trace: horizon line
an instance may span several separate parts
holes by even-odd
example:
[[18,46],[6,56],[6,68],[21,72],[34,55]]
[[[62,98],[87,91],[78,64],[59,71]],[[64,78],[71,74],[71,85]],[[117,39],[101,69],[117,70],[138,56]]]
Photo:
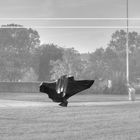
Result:
[[22,28],[20,29],[25,28],[30,28],[45,29],[128,29],[126,28],[133,29],[140,29],[140,26],[10,26],[4,25],[6,26],[1,26],[0,28]]

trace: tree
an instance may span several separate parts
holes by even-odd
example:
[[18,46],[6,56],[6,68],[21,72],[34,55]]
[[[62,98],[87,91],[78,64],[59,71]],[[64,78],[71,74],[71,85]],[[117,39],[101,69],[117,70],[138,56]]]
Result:
[[140,78],[140,49],[139,48],[137,49],[132,53],[134,54],[131,54],[129,61],[129,69],[130,75],[129,73],[130,77],[131,82],[132,81],[136,81],[137,78]]
[[[110,62],[112,63],[112,70],[115,71],[119,71],[123,73],[125,73],[126,69],[126,35],[127,35],[125,31],[123,30],[119,30],[121,31],[116,31],[116,32],[112,34],[112,37],[110,42],[108,48],[112,49],[117,55],[118,56],[111,59],[110,58]],[[136,32],[132,31],[134,32],[129,32],[128,36],[129,42],[129,70],[130,80],[134,80],[136,78],[136,74],[138,78],[139,76],[138,77],[139,73],[139,57],[140,41],[140,35]],[[114,61],[114,62],[112,61],[113,59]]]
[[39,80],[38,79],[38,77],[33,68],[31,68],[26,72],[25,72],[21,80],[22,81],[27,82],[31,82]]
[[[109,44],[109,47],[113,49],[114,51],[119,52],[123,52],[121,51],[125,52],[126,46],[126,37],[127,33],[123,30],[117,30],[116,32],[112,34],[111,40]],[[139,33],[132,31],[134,32],[129,32],[128,36],[129,40],[129,48],[131,53],[136,49],[134,48],[139,48],[140,46],[140,35],[137,34]]]
[[109,47],[113,49],[113,50],[118,52],[121,51],[125,50],[126,46],[126,32],[123,30],[118,31],[118,29],[116,32],[112,34],[111,40],[109,44]]
[[107,47],[104,54],[104,60],[107,64],[109,69],[109,73],[110,77],[112,73],[113,75],[113,71],[114,72],[120,71],[118,72],[122,71],[120,72],[125,72],[125,66],[126,68],[125,62],[126,60],[124,56],[123,58],[121,53],[122,52],[118,53],[111,48],[109,47]]
[[44,44],[40,46],[38,50],[39,56],[39,68],[38,72],[39,78],[40,81],[49,80],[51,79],[51,74],[50,72],[53,66],[51,64],[50,66],[50,61],[53,60],[55,61],[59,59],[61,60],[62,58],[62,48],[56,45],[52,44]]
[[105,50],[103,48],[100,48],[96,49],[96,51],[90,54],[89,55],[89,62],[87,66],[83,75],[86,75],[87,78],[96,78],[94,77],[98,78],[96,77],[101,78],[106,77],[107,69],[108,71],[108,66],[106,62],[105,63],[104,58]]
[[23,26],[15,24],[10,24],[8,25],[3,25],[1,26],[5,28],[0,28],[0,58],[1,56],[0,62],[0,66],[1,64],[2,68],[0,72],[0,76],[1,80],[12,81],[16,81],[20,80],[20,79],[24,73],[24,72],[28,71],[28,69],[34,65],[33,62],[32,56],[34,55],[34,49],[38,47],[40,43],[39,36],[38,32],[30,28],[31,29],[24,28]]
[[63,50],[63,55],[62,60],[52,61],[51,62],[52,67],[53,65],[53,69],[51,71],[52,75],[51,77],[52,79],[56,79],[60,77],[62,75],[72,75],[76,78],[80,78],[81,73],[83,69],[82,61],[79,53],[73,48],[68,48]]

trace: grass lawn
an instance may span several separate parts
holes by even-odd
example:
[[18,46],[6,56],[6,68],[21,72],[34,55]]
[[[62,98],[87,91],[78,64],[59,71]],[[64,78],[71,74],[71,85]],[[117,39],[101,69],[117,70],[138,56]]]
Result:
[[0,140],[97,140],[136,140],[140,139],[140,110],[139,108],[140,104],[134,104],[129,105],[105,106],[75,107],[71,107],[65,108],[59,107],[35,108],[24,108],[2,109],[0,111]]
[[[97,102],[104,101],[102,102],[111,101],[127,101],[128,99],[128,95],[101,95],[89,94],[85,95],[87,94],[82,95],[80,94],[76,94],[76,95],[71,97],[69,100],[71,102],[87,102],[85,101],[90,102]],[[0,93],[0,99],[6,99],[10,100],[8,99],[14,100],[33,101],[52,102],[52,100],[48,98],[48,95],[44,93]],[[140,100],[140,94],[136,94],[136,100]]]
[[[93,105],[95,106],[80,106],[76,107],[72,106],[65,108],[57,106],[53,107],[43,107],[9,108],[0,108],[0,140],[140,140],[140,103],[133,102],[135,103],[129,104],[99,106]],[[127,96],[93,95],[94,96],[88,95],[87,96],[81,95],[77,95],[70,99],[71,102],[90,101],[116,101],[127,100]],[[0,94],[1,99],[25,100],[36,101],[51,101],[43,94],[31,94],[21,94],[11,93],[4,96]],[[16,96],[10,96],[14,94]]]

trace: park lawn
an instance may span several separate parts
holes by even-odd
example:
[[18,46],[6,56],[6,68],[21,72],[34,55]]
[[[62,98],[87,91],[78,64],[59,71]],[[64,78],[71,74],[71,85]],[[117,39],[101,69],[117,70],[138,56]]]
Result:
[[[82,95],[81,94],[77,94],[71,97],[68,101],[71,102],[100,102],[117,101],[127,101],[128,99],[128,95],[110,95],[94,94],[86,94],[86,93]],[[52,100],[48,98],[48,95],[44,93],[0,93],[0,99],[16,100],[25,101],[33,101],[37,102],[35,101],[42,102],[52,102]],[[140,94],[136,94],[136,100],[140,100]]]
[[104,105],[96,106],[97,105],[91,106],[80,106],[76,107],[72,106],[65,108],[57,106],[55,107],[39,107],[17,108],[0,108],[0,140],[136,140],[140,139],[140,103],[133,102],[132,104],[116,105],[110,105],[102,106]]

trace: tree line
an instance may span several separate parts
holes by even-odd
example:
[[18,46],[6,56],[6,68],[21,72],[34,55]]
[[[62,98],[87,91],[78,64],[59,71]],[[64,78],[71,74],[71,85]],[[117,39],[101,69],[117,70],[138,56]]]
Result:
[[[55,44],[40,44],[40,38],[39,34],[36,30],[29,28],[25,28],[21,25],[13,24],[9,24],[7,25],[3,25],[4,28],[0,28],[0,81],[46,81],[55,80],[59,77],[64,74],[73,75],[77,79],[97,79],[104,82],[104,79],[110,79],[116,81],[116,78],[119,82],[121,81],[126,82],[125,74],[126,76],[126,31],[122,30],[116,30],[112,35],[105,49],[103,47],[97,48],[94,52],[81,54],[73,48],[64,48]],[[140,75],[140,34],[134,31],[129,33],[129,58],[130,66],[129,64],[130,72],[130,81],[134,82]],[[13,26],[17,27],[19,28],[13,28]]]

